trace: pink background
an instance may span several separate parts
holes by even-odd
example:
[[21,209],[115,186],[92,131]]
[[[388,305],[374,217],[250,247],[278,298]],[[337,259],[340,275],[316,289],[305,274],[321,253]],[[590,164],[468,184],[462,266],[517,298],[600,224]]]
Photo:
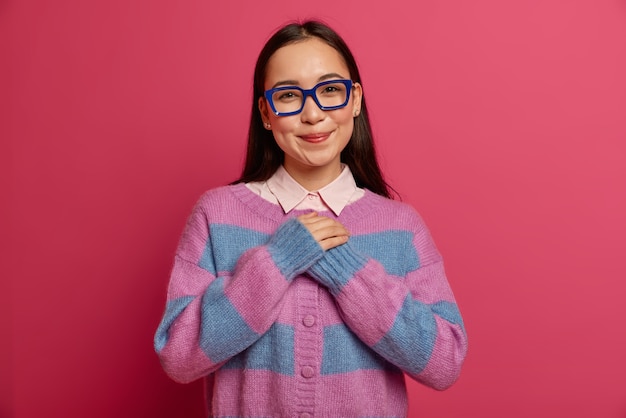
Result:
[[177,385],[165,376],[152,349],[152,337],[164,307],[166,282],[176,243],[190,209],[203,190],[235,180],[241,168],[249,111],[253,63],[269,34],[288,19],[314,17],[325,19],[345,37],[360,63],[382,164],[390,182],[424,217],[447,261],[447,270],[468,329],[471,350],[458,384],[442,394],[410,383],[410,417],[626,417],[626,64],[626,3],[622,0],[478,0],[347,2],[322,0],[314,2],[166,1],[0,0],[0,112],[3,266],[0,311],[0,417],[202,417],[201,385]]

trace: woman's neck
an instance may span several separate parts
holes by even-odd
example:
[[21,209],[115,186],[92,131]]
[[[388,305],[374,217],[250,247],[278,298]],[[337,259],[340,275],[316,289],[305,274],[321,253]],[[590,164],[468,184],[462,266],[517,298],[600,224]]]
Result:
[[341,163],[331,165],[322,167],[297,167],[287,164],[284,165],[285,170],[289,173],[290,176],[304,188],[309,191],[316,191],[326,186],[336,179],[342,173],[342,167]]

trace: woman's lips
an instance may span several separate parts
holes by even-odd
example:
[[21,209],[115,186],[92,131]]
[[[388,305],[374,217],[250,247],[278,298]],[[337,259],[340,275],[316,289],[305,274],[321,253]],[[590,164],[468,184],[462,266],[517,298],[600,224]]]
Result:
[[320,133],[304,135],[301,135],[300,138],[306,142],[315,143],[321,142],[327,139],[330,135],[330,133],[325,132],[327,133]]

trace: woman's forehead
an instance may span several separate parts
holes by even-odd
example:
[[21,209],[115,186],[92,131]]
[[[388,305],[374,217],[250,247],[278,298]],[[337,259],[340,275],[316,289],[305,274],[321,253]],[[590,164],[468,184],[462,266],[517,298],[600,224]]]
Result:
[[349,78],[349,71],[345,62],[339,52],[318,38],[312,38],[300,42],[289,44],[280,48],[271,56],[267,66],[265,84],[273,84],[287,80],[298,81],[298,84],[313,82],[328,74],[334,73],[339,74],[343,77]]

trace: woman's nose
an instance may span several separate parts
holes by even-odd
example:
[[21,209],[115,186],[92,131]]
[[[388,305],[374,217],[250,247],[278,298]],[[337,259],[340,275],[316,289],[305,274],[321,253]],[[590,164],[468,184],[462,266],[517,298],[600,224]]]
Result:
[[305,98],[304,105],[301,114],[301,118],[302,122],[308,123],[312,124],[324,119],[325,115],[323,110],[319,108],[313,97],[310,96]]

